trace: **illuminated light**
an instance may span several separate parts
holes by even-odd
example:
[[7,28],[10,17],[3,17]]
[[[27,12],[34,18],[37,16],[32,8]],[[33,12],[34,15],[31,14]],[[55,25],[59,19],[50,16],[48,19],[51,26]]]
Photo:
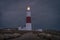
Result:
[[30,6],[29,7],[28,5],[27,10],[30,10]]

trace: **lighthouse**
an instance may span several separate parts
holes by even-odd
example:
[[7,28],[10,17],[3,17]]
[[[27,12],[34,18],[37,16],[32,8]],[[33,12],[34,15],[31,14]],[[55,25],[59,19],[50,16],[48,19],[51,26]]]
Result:
[[31,19],[31,12],[30,8],[31,10],[30,6],[27,6],[26,11],[27,9],[26,14],[26,30],[32,30]]

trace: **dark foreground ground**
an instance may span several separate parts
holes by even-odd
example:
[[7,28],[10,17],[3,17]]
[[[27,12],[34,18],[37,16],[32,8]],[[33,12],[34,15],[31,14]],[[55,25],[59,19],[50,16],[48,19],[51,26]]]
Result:
[[37,31],[23,31],[19,30],[21,31],[15,30],[0,30],[0,40],[60,40],[60,31],[45,31],[41,32]]

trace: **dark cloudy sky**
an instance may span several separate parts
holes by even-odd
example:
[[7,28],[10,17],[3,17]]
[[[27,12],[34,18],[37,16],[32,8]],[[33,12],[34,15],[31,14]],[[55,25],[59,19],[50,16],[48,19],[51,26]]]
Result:
[[[32,25],[33,29],[37,29],[41,28],[46,29],[46,28],[51,29],[60,30],[60,0],[30,0],[29,3],[31,6],[31,10],[32,14],[31,12],[32,16]],[[25,26],[26,21],[25,23],[26,17],[26,12],[27,0],[0,0],[0,28],[2,28],[9,27],[7,28],[14,27],[12,28],[19,27],[21,24],[21,26]]]

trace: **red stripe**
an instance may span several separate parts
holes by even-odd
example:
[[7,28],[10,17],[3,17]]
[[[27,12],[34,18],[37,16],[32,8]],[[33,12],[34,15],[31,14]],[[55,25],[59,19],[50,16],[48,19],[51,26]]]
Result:
[[26,23],[31,23],[31,17],[27,17],[26,19]]

